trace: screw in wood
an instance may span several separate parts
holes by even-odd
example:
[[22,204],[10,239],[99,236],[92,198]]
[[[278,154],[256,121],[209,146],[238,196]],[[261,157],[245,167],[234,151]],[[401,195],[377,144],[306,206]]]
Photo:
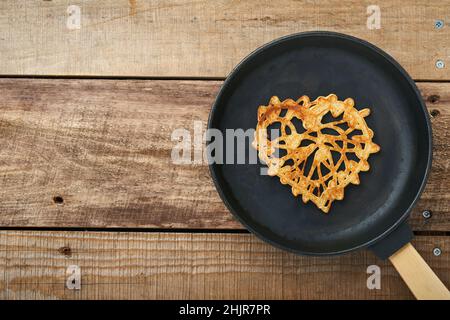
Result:
[[443,69],[445,65],[444,61],[440,60],[437,60],[435,64],[436,68],[441,69]]
[[433,249],[433,252],[434,256],[440,256],[442,252],[440,248],[437,247]]
[[444,21],[440,19],[436,19],[438,20],[435,20],[435,24],[434,24],[436,29],[442,29],[444,25]]
[[431,211],[427,210],[426,210],[422,212],[422,216],[426,219],[427,219],[431,218],[432,214]]

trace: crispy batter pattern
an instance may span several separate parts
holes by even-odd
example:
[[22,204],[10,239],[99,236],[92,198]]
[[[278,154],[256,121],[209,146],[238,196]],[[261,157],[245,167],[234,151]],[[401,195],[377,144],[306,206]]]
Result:
[[[326,97],[321,96],[311,102],[308,96],[302,96],[296,101],[288,99],[281,102],[275,95],[271,98],[268,106],[259,106],[258,111],[258,121],[253,145],[258,151],[259,158],[267,164],[269,176],[278,176],[281,183],[290,185],[294,196],[302,195],[302,199],[305,204],[310,200],[323,212],[328,213],[334,200],[342,200],[344,196],[344,188],[351,183],[356,185],[360,183],[359,176],[359,171],[368,171],[370,166],[367,160],[371,153],[377,153],[381,148],[372,141],[374,133],[367,125],[364,118],[370,114],[370,108],[359,110],[354,108],[354,101],[350,97],[340,102],[335,94],[331,94]],[[275,124],[279,126],[278,137],[269,136],[271,130],[270,126]],[[299,131],[294,124],[295,119],[300,120],[303,128]]]

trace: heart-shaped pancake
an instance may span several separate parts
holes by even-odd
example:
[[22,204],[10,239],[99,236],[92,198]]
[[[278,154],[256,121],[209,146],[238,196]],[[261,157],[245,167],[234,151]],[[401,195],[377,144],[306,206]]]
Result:
[[[311,102],[308,96],[302,96],[296,101],[289,99],[281,101],[275,95],[271,98],[268,106],[259,106],[257,115],[258,119],[253,145],[258,151],[259,158],[268,165],[268,175],[280,177],[280,183],[290,185],[294,196],[302,195],[302,199],[305,204],[310,200],[325,213],[329,212],[333,200],[343,200],[345,187],[351,183],[356,185],[360,184],[359,171],[368,171],[370,167],[368,160],[370,154],[378,152],[381,148],[372,141],[374,134],[367,124],[364,118],[370,114],[370,109],[357,110],[354,106],[354,100],[350,98],[340,102],[335,94],[331,94],[325,97],[321,96]],[[295,121],[300,121],[300,125],[295,125]],[[280,128],[274,131],[275,126]]]

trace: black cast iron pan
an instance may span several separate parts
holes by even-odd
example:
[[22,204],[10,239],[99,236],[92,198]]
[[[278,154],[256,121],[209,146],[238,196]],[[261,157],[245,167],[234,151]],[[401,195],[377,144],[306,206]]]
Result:
[[[352,96],[358,109],[369,107],[372,114],[365,120],[375,133],[374,142],[381,146],[381,151],[369,157],[370,171],[360,173],[360,185],[346,187],[344,200],[334,202],[329,213],[324,215],[312,202],[303,205],[300,197],[293,197],[289,187],[280,183],[278,178],[260,175],[262,164],[222,164],[214,163],[210,165],[211,174],[221,198],[233,214],[251,231],[264,240],[278,247],[303,255],[335,255],[362,248],[368,248],[384,259],[391,257],[391,261],[400,269],[395,257],[415,255],[416,251],[409,244],[413,234],[405,221],[424,188],[432,160],[432,140],[431,127],[427,111],[417,87],[402,67],[390,56],[368,42],[342,34],[327,32],[310,32],[296,34],[281,38],[265,45],[248,56],[229,75],[219,93],[210,114],[208,128],[220,129],[224,134],[226,129],[247,129],[256,127],[258,106],[267,104],[271,96],[276,95],[281,99],[290,98],[296,99],[302,95],[307,95],[313,99],[335,92],[341,101]],[[433,292],[449,297],[448,291],[430,269],[428,274],[434,276],[439,283]],[[417,288],[407,280],[408,284],[418,298],[427,298],[422,287]],[[424,263],[420,256],[415,263],[409,259],[408,265],[414,265],[407,270],[417,271]],[[405,270],[399,270],[404,278],[408,277]],[[227,150],[223,150],[225,160]]]

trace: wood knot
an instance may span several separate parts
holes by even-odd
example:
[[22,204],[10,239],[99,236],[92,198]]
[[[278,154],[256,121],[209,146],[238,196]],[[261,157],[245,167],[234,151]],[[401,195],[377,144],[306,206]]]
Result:
[[431,117],[433,117],[433,118],[438,116],[440,114],[439,110],[435,109],[431,110],[430,113]]
[[71,248],[67,246],[65,246],[60,248],[59,247],[58,252],[61,254],[65,256],[71,257],[70,256],[72,255]]
[[59,204],[60,205],[64,203],[64,201],[63,197],[59,196],[55,196],[54,198],[53,196],[53,200],[55,204]]
[[434,104],[435,103],[439,102],[440,98],[440,96],[435,94],[431,95],[430,95],[427,100],[429,102]]

